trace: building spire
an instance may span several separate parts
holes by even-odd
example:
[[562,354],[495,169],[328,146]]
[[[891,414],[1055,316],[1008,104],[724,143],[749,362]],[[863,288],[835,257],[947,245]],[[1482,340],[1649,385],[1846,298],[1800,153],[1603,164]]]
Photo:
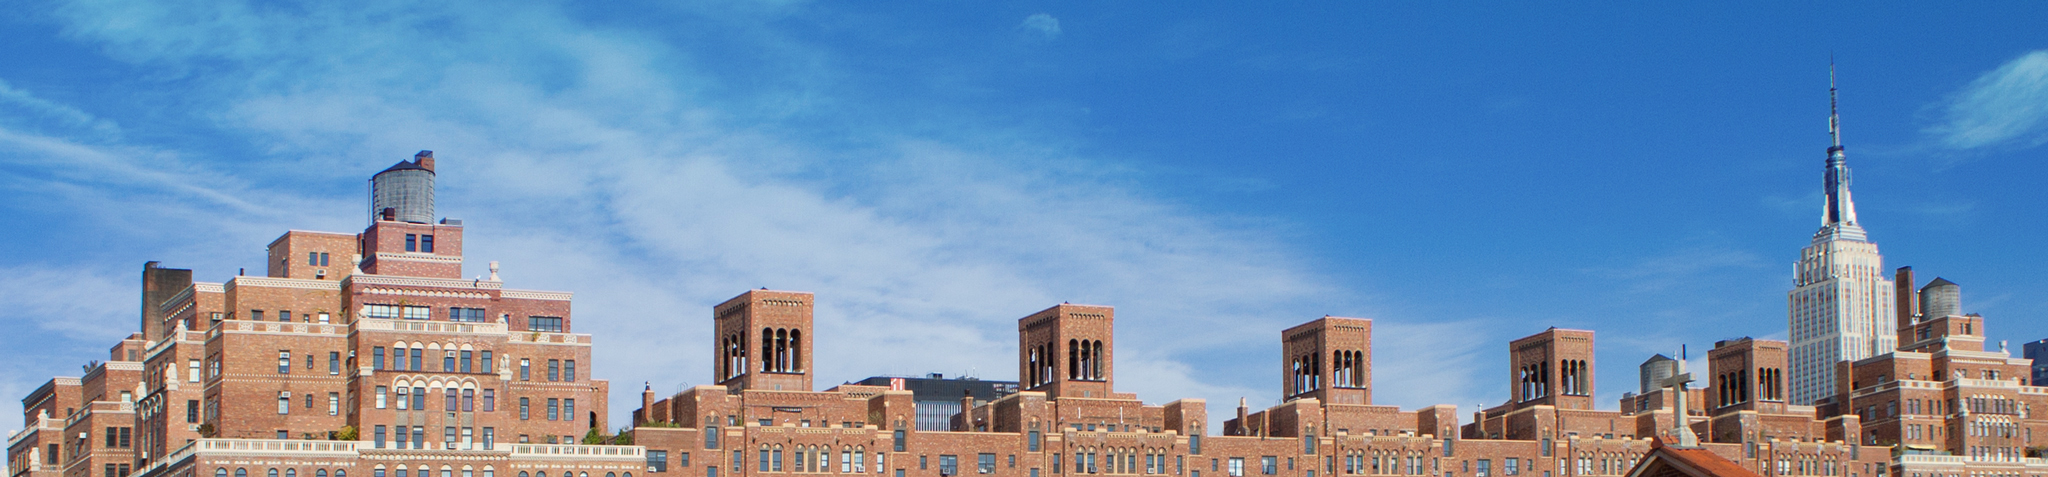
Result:
[[1830,63],[1830,105],[1829,128],[1831,144],[1827,151],[1826,191],[1827,201],[1823,224],[1823,236],[1845,233],[1861,240],[1854,207],[1849,188],[1851,181],[1850,173],[1845,160],[1844,148],[1841,143],[1839,123],[1838,94],[1834,62],[1831,56]]

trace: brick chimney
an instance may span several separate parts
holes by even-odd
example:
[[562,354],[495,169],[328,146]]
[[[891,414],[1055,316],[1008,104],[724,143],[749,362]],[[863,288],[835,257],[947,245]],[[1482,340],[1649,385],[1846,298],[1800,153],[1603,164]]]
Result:
[[435,160],[433,156],[433,151],[429,150],[422,150],[416,154],[414,159],[416,164],[431,172],[435,171]]

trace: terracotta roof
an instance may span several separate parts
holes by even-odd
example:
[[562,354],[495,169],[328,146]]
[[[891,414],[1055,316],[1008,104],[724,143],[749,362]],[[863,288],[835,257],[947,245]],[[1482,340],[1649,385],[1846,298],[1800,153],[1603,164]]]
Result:
[[1677,448],[1666,446],[1659,440],[1651,451],[1639,463],[1636,467],[1628,472],[1627,477],[1762,477],[1732,461],[1704,448]]

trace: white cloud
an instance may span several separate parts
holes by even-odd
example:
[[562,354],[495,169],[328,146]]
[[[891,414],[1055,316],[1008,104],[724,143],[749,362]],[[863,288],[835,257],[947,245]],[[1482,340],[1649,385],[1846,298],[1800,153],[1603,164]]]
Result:
[[1060,21],[1051,15],[1044,13],[1037,13],[1025,18],[1018,28],[1036,32],[1049,39],[1056,38],[1062,33]]
[[1959,91],[1951,95],[1941,107],[1945,113],[1944,122],[1927,130],[1945,147],[1960,150],[1999,146],[2034,147],[2048,142],[2048,50],[2039,50],[2025,54],[1981,76]]
[[[758,98],[702,97],[717,75],[689,67],[689,55],[633,32],[579,25],[565,15],[516,7],[402,4],[322,7],[296,17],[232,5],[91,4],[66,10],[70,33],[141,66],[176,70],[197,59],[216,69],[196,82],[195,104],[225,132],[262,147],[234,159],[268,164],[263,168],[183,166],[179,161],[112,162],[161,189],[183,179],[206,179],[173,200],[114,193],[121,185],[81,179],[74,186],[155,207],[229,210],[243,242],[263,242],[288,227],[308,228],[275,210],[312,211],[323,224],[352,224],[362,198],[250,187],[256,183],[359,180],[368,174],[421,148],[438,151],[441,214],[467,219],[469,275],[497,259],[510,286],[577,291],[576,330],[597,335],[597,375],[614,380],[613,414],[630,412],[641,380],[666,393],[709,376],[709,306],[758,286],[818,292],[817,368],[821,387],[874,374],[976,371],[992,380],[1015,378],[1015,319],[1063,301],[1118,306],[1119,386],[1154,402],[1182,397],[1209,398],[1219,419],[1236,396],[1274,397],[1279,329],[1316,317],[1361,308],[1358,297],[1315,275],[1278,238],[1286,224],[1244,224],[1148,196],[1143,180],[1108,159],[1072,156],[1043,139],[967,129],[945,139],[907,137],[856,123],[823,142],[798,130],[732,124],[738,108],[780,103],[777,90]],[[1494,341],[1474,339],[1470,324],[1435,324],[1380,319],[1379,401],[1412,406],[1475,399],[1480,372],[1472,351]],[[216,234],[181,239],[179,263],[222,264],[255,259],[256,252],[219,247]],[[1057,36],[1058,20],[1039,13],[1020,27]],[[826,68],[813,50],[793,69]],[[58,162],[17,159],[44,172],[63,168]],[[114,290],[79,290],[80,296],[133,293],[124,286]],[[105,149],[89,149],[75,156],[109,162]],[[41,142],[0,141],[24,150]],[[822,147],[846,140],[859,148]],[[428,23],[436,35],[416,35]]]

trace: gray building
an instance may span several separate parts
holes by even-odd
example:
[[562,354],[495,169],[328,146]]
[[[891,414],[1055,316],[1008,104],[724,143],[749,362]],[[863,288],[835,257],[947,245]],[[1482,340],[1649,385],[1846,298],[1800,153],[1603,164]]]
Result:
[[2048,382],[2048,338],[2023,344],[2023,354],[2025,358],[2032,360],[2030,379],[2028,385],[2041,386],[2043,382]]
[[894,377],[880,376],[863,379],[854,384],[890,387],[894,389],[912,391],[915,405],[915,426],[918,431],[948,431],[952,429],[953,418],[961,412],[963,397],[973,397],[976,402],[992,401],[1018,392],[1018,381],[986,381],[971,377],[947,379],[940,373],[932,373],[924,377]]

